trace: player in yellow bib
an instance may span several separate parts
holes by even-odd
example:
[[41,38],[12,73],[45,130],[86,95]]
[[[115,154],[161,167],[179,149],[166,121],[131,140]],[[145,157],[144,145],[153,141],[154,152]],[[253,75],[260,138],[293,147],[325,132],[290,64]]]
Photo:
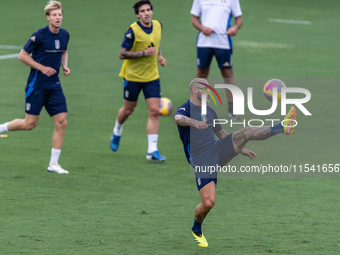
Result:
[[133,112],[137,104],[139,94],[142,89],[145,98],[149,114],[146,127],[148,138],[148,149],[146,157],[148,160],[163,161],[167,159],[159,153],[157,146],[159,126],[159,121],[158,119],[161,93],[157,59],[161,66],[165,66],[166,62],[161,53],[160,44],[162,29],[162,24],[158,21],[152,19],[153,11],[153,7],[150,1],[146,0],[139,0],[133,7],[139,20],[131,25],[125,33],[125,37],[122,43],[119,55],[120,59],[125,59],[119,76],[124,78],[124,105],[118,112],[114,129],[110,144],[112,150],[117,152],[124,124],[127,119]]

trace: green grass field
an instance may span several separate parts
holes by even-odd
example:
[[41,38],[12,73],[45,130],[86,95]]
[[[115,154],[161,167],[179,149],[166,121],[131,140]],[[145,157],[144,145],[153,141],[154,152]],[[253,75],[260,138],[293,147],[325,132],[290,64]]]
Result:
[[[168,159],[164,164],[154,164],[145,160],[147,145],[146,126],[147,110],[142,94],[137,109],[126,123],[119,151],[114,153],[110,150],[109,143],[117,112],[123,103],[122,80],[118,75],[122,62],[118,57],[121,41],[128,26],[136,20],[132,7],[136,0],[119,0],[81,1],[63,1],[64,15],[62,27],[68,30],[71,36],[68,48],[71,76],[60,77],[68,104],[68,126],[59,164],[70,171],[69,175],[50,174],[46,171],[50,156],[53,121],[43,109],[37,128],[29,132],[9,132],[7,138],[0,138],[0,254],[251,254],[339,254],[340,205],[339,198],[340,187],[338,178],[302,178],[298,175],[287,178],[222,178],[218,180],[216,205],[203,223],[203,231],[210,245],[206,250],[195,245],[190,232],[196,206],[200,201],[195,182],[189,175],[190,170],[172,116],[160,118],[159,149]],[[340,162],[338,144],[340,140],[338,111],[339,55],[339,1],[241,0],[244,24],[234,40],[234,73],[243,92],[247,90],[241,84],[252,84],[254,91],[254,104],[264,110],[271,106],[262,93],[264,82],[270,78],[281,78],[289,86],[307,88],[313,96],[306,106],[313,116],[305,116],[298,110],[299,124],[291,137],[277,136],[266,141],[249,143],[246,147],[257,152],[258,158],[253,162],[239,155],[230,164],[235,166],[269,164],[275,165],[286,164],[332,164]],[[168,62],[165,68],[160,67],[162,95],[171,99],[175,109],[189,98],[188,84],[196,73],[196,54],[195,43],[197,32],[190,23],[191,0],[173,0],[169,1],[153,0],[154,18],[161,21],[164,27],[161,45],[163,54]],[[43,10],[47,1],[37,0],[5,1],[1,2],[0,29],[0,45],[23,46],[33,32],[47,24]],[[0,124],[24,116],[24,89],[30,69],[16,59],[0,59]],[[269,22],[268,19],[281,19],[311,21],[311,25],[286,24]],[[221,79],[215,60],[209,78]],[[0,55],[14,54],[20,51],[0,48]],[[259,118],[246,110],[245,119]],[[273,117],[281,119],[279,106]],[[237,131],[237,126],[226,130]]]

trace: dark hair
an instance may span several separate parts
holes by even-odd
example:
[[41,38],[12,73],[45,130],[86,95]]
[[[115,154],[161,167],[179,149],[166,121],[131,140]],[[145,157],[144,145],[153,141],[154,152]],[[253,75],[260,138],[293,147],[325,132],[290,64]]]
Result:
[[148,0],[142,0],[138,1],[137,3],[135,3],[133,7],[135,11],[135,14],[138,14],[139,12],[139,7],[141,7],[141,6],[146,4],[150,5],[151,10],[153,10],[153,7],[150,1]]

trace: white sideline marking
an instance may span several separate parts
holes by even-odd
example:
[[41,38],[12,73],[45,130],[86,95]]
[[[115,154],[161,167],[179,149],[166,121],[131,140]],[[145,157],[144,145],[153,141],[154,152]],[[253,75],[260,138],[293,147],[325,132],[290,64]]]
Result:
[[[0,49],[18,50],[21,50],[22,48],[21,46],[5,45],[0,45]],[[0,60],[5,59],[17,58],[19,55],[19,53],[15,53],[17,54],[10,54],[4,55],[0,55]]]
[[14,54],[2,55],[0,57],[0,60],[5,59],[17,58],[19,55],[19,53]]
[[23,47],[22,46],[18,46],[6,45],[0,45],[0,49],[11,49],[16,50],[20,49],[20,51]]
[[276,49],[284,49],[293,47],[295,45],[289,44],[280,43],[266,42],[260,42],[250,41],[246,41],[240,40],[242,41],[235,41],[235,47],[244,47],[248,48],[265,49],[271,48]]
[[280,23],[292,24],[307,25],[312,25],[312,22],[310,21],[294,20],[279,19],[275,19],[269,18],[268,20],[269,22]]

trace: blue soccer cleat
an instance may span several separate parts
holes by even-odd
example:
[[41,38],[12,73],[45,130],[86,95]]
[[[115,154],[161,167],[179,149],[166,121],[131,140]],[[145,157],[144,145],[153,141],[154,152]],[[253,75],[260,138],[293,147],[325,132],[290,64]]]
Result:
[[113,134],[113,136],[111,138],[110,144],[111,148],[114,152],[118,150],[119,144],[119,143],[121,136],[117,136]]
[[166,157],[161,155],[160,154],[158,150],[156,151],[155,151],[151,153],[147,153],[146,158],[148,160],[153,161],[162,162],[166,160]]

